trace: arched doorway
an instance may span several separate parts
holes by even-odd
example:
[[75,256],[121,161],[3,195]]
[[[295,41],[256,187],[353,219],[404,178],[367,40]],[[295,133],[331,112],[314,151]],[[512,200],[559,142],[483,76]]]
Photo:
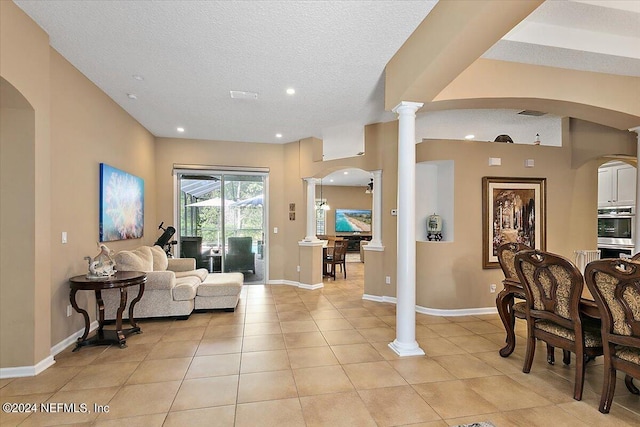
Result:
[[[364,246],[372,239],[373,225],[373,203],[372,184],[373,176],[371,172],[356,168],[343,168],[329,173],[322,177],[317,185],[316,198],[316,234],[321,239],[331,241],[335,238],[346,240],[347,248],[345,268],[348,272],[347,277],[348,282],[362,290],[364,286]],[[338,274],[338,280],[342,277]]]
[[[38,320],[50,322],[48,311],[46,318],[37,318],[43,314],[33,308],[38,306],[37,299],[43,297],[37,292],[36,271],[38,263],[34,258],[37,251],[37,234],[34,238],[36,217],[36,200],[34,194],[36,167],[34,151],[36,137],[35,110],[19,90],[6,80],[0,77],[0,163],[0,181],[2,185],[0,196],[0,228],[2,252],[0,267],[0,347],[1,369],[34,365],[42,359],[35,351],[38,324]],[[47,342],[41,346],[48,352],[51,343]]]
[[620,256],[631,256],[634,252],[634,237],[636,200],[637,168],[623,159],[615,159],[602,164],[598,169],[598,247],[602,258],[616,258]]

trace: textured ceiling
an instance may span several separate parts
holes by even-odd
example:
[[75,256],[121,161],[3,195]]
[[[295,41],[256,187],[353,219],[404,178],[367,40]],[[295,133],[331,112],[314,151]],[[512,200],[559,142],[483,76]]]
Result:
[[[322,137],[322,129],[344,122],[355,121],[365,124],[394,117],[383,111],[383,72],[385,65],[437,2],[431,1],[326,1],[307,2],[281,1],[53,1],[16,1],[49,35],[52,46],[156,136],[255,142],[288,142],[312,136]],[[230,99],[229,90],[258,92],[258,100]],[[284,93],[289,86],[296,89],[294,97]],[[175,131],[178,125],[187,129],[182,136]],[[129,100],[126,93],[135,93],[137,100]],[[134,80],[133,75],[143,75],[144,81]],[[281,140],[275,137],[276,132],[283,135]]]
[[[373,122],[393,120],[396,116],[384,110],[384,68],[389,60],[438,1],[133,1],[13,0],[49,34],[51,45],[155,136],[274,143],[284,143],[312,136],[323,138],[323,133],[344,125],[361,126]],[[487,58],[640,77],[640,1],[558,1],[547,1],[485,54]],[[362,141],[355,141],[353,147],[343,143],[330,158],[352,156],[362,149]],[[229,90],[258,92],[258,100],[230,99]],[[284,93],[290,86],[296,89],[294,97]],[[186,129],[182,135],[175,130],[178,126]],[[137,100],[129,99],[126,94],[136,94]]]

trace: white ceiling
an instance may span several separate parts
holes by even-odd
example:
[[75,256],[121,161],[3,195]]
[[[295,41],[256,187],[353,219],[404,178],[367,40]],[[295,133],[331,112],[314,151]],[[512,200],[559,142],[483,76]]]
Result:
[[[284,143],[312,136],[323,138],[323,134],[345,125],[360,126],[370,123],[395,119],[395,115],[384,111],[384,68],[389,60],[438,1],[195,1],[13,0],[49,34],[51,45],[155,136],[272,143]],[[546,2],[484,55],[488,58],[640,77],[640,1],[576,1],[556,0]],[[338,147],[325,147],[325,159],[352,156],[363,148],[361,139],[352,146],[341,142]],[[258,92],[258,100],[230,99],[229,90]],[[284,92],[290,86],[297,91],[292,97]],[[185,133],[178,133],[176,127],[185,127]],[[135,94],[136,100],[128,98],[127,94]]]
[[333,172],[322,178],[322,184],[329,186],[365,186],[369,183],[372,176],[371,172],[356,168],[348,168]]

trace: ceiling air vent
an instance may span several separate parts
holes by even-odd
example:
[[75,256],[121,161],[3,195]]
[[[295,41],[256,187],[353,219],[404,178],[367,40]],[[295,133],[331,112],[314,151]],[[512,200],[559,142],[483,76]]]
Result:
[[242,99],[257,100],[258,96],[258,94],[254,92],[244,91],[237,91],[231,90],[230,93],[231,98],[236,99]]
[[548,113],[532,110],[524,110],[520,112],[517,114],[522,115],[538,117],[544,115]]

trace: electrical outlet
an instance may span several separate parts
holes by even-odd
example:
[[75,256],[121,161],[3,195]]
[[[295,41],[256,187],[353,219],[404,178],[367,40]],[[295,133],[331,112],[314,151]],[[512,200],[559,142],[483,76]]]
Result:
[[298,265],[296,268],[297,272],[300,272],[301,270],[300,266]]
[[496,284],[490,284],[490,293],[495,293],[496,291]]
[[61,242],[62,244],[66,244],[68,242],[68,238],[66,230],[61,233]]
[[66,313],[67,317],[70,317],[72,314],[73,310],[72,305],[67,305]]
[[390,276],[386,276],[385,279],[385,283],[388,285],[392,284],[391,283],[391,278]]

